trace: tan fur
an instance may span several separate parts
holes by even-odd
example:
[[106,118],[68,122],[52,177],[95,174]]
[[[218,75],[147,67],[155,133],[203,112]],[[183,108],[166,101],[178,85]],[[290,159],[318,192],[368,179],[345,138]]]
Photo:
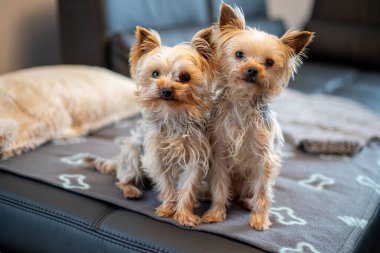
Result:
[[[140,125],[132,135],[131,140],[126,143],[117,159],[109,162],[103,161],[99,158],[88,158],[88,167],[95,166],[98,170],[108,172],[115,164],[118,181],[117,186],[122,189],[124,196],[128,198],[139,198],[143,194],[136,186],[140,186],[145,175],[152,179],[159,193],[159,198],[162,203],[156,210],[157,217],[173,217],[179,224],[192,227],[200,223],[200,218],[193,214],[198,188],[209,167],[209,160],[210,148],[206,132],[206,123],[205,116],[210,104],[210,82],[211,70],[208,61],[211,57],[211,51],[208,42],[197,35],[190,44],[180,44],[173,47],[165,47],[160,45],[160,39],[157,33],[137,26],[136,35],[136,46],[132,49],[130,58],[132,75],[137,84],[136,96],[142,110],[143,119]],[[170,88],[175,92],[172,100],[166,100],[160,98],[160,88]],[[190,74],[191,79],[187,82],[181,82],[180,75],[184,73]],[[159,71],[159,77],[155,78],[151,75],[154,71]],[[102,164],[108,168],[97,167]]]
[[[226,208],[232,198],[238,197],[243,206],[252,210],[250,226],[258,230],[268,229],[270,224],[268,213],[272,198],[272,185],[280,164],[280,149],[282,142],[282,134],[274,113],[270,108],[270,102],[281,93],[300,62],[299,57],[306,46],[312,39],[313,34],[306,32],[292,32],[285,35],[282,39],[245,26],[244,17],[239,9],[234,9],[222,2],[218,25],[218,29],[214,29],[210,44],[215,48],[215,61],[217,72],[216,98],[214,103],[208,128],[210,136],[212,151],[211,168],[210,173],[212,200],[211,208],[204,214],[203,221],[207,223],[212,222],[220,222],[226,218]],[[252,80],[247,80],[247,70],[251,68],[257,70],[257,76]],[[238,51],[244,52],[244,57],[240,59],[234,54]],[[266,64],[268,59],[275,61],[273,67]]]

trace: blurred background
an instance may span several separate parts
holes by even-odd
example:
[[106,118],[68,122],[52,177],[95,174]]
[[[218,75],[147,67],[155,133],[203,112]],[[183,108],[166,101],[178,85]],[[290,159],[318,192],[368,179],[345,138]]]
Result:
[[[35,0],[31,1],[17,0],[0,0],[0,17],[1,22],[0,29],[0,40],[1,44],[0,51],[0,74],[11,71],[23,68],[41,65],[57,64],[61,62],[59,34],[59,29],[58,0]],[[311,13],[313,0],[266,0],[268,16],[274,19],[280,18],[284,20],[286,27],[291,28],[300,28],[305,24]],[[126,5],[128,5],[128,0],[121,0]]]
[[60,57],[59,34],[57,0],[35,0],[31,1],[15,0],[0,0],[0,57],[0,74],[18,69],[40,65],[56,64],[60,63]]
[[[184,41],[189,41],[197,31],[208,26],[217,19],[221,0],[45,0],[25,1],[21,0],[0,0],[0,74],[19,69],[35,66],[57,64],[80,64],[102,66],[129,77],[129,51],[134,42],[134,31],[136,24],[158,30],[164,44],[169,46]],[[360,103],[375,111],[380,113],[380,0],[225,0],[226,3],[239,6],[243,9],[248,25],[282,37],[287,29],[305,29],[316,33],[316,38],[309,48],[304,64],[289,87],[306,93],[335,95],[351,99]]]

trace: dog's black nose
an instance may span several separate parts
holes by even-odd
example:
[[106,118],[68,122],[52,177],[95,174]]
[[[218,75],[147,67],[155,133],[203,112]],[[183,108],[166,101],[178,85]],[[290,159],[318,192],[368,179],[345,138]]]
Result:
[[161,89],[160,90],[160,98],[167,100],[169,100],[173,99],[174,95],[174,93],[171,88],[163,88]]
[[257,76],[258,72],[258,70],[254,68],[249,68],[247,71],[247,77],[251,78],[251,79]]

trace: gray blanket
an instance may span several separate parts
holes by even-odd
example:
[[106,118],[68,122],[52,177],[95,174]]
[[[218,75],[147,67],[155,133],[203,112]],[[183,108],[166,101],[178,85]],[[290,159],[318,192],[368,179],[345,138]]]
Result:
[[318,154],[322,153],[329,154],[353,155],[368,143],[371,139],[380,138],[380,116],[357,102],[343,98],[329,95],[317,94],[305,94],[294,90],[288,89],[273,104],[274,111],[276,111],[278,119],[285,137],[292,145],[302,147],[306,152]]
[[[235,204],[229,210],[227,220],[217,224],[202,224],[194,229],[229,237],[255,246],[269,252],[279,252],[283,253],[298,252],[320,253],[333,252],[350,252],[355,243],[366,228],[367,223],[372,217],[380,202],[380,147],[374,143],[370,143],[360,152],[353,157],[317,155],[306,154],[287,146],[284,155],[284,162],[274,190],[275,200],[270,212],[270,218],[273,224],[268,231],[260,232],[254,230],[248,226],[249,212]],[[115,179],[111,176],[101,174],[97,172],[83,169],[79,166],[81,158],[81,153],[89,153],[105,157],[111,157],[117,154],[119,150],[118,145],[129,132],[136,119],[130,119],[85,138],[77,138],[64,141],[56,141],[43,146],[34,151],[0,162],[0,169],[32,178],[81,194],[112,203],[147,215],[157,219],[154,214],[154,210],[159,204],[156,198],[157,194],[151,190],[145,190],[143,199],[135,201],[123,199],[121,192],[114,185]],[[208,207],[209,203],[202,203],[195,211],[201,215]],[[159,219],[174,224],[172,219]]]

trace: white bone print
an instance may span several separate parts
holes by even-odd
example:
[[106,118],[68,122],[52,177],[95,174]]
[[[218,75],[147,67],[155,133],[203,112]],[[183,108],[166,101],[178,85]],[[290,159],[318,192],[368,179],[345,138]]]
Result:
[[[269,212],[270,214],[274,215],[279,223],[286,225],[304,225],[308,223],[303,219],[296,216],[291,208],[285,207],[280,207],[274,208],[276,207],[272,207]],[[283,212],[284,214],[284,215],[282,214]]]
[[283,157],[281,158],[288,159],[292,159],[297,157],[295,156],[297,156],[295,152],[291,151],[283,151],[281,155]]
[[90,187],[90,185],[83,181],[87,178],[83,175],[75,174],[63,174],[59,176],[59,179],[63,181],[63,182],[62,186],[67,189],[89,189]]
[[83,158],[86,157],[91,156],[90,154],[86,153],[78,153],[78,154],[70,156],[60,158],[61,162],[71,165],[81,165],[83,162]]
[[336,161],[343,160],[349,160],[351,159],[347,156],[343,155],[329,155],[322,154],[318,156],[321,158],[319,159],[330,161],[338,160]]
[[332,185],[336,182],[331,178],[327,177],[321,174],[315,173],[311,175],[309,179],[300,180],[298,183],[300,185],[313,189],[319,190],[323,190],[325,186],[330,185]]
[[378,184],[370,178],[368,176],[360,175],[356,179],[358,183],[371,188],[378,194],[380,195],[380,184]]
[[128,141],[129,138],[130,140],[130,137],[128,136],[118,136],[114,138],[114,142],[119,145],[122,145]]
[[314,246],[309,243],[305,242],[299,242],[296,247],[297,248],[285,248],[285,247],[280,249],[279,252],[280,253],[304,253],[308,252],[315,253],[321,253],[317,250],[316,250]]
[[337,218],[341,220],[349,226],[354,227],[358,227],[364,229],[369,221],[355,217],[349,216],[337,216]]

